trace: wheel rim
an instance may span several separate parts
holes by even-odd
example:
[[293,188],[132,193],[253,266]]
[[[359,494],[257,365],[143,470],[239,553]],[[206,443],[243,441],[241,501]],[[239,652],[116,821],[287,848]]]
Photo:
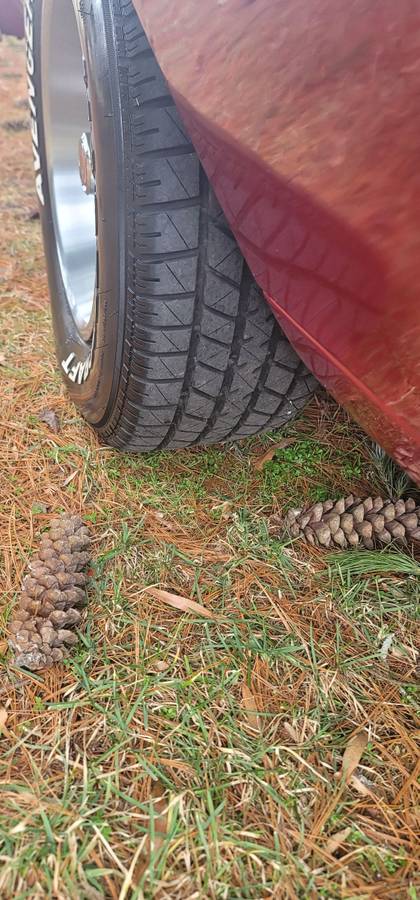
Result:
[[83,55],[76,10],[72,0],[44,0],[42,31],[42,97],[47,171],[54,233],[61,273],[69,305],[78,330],[85,341],[91,337],[94,317],[96,265],[95,190],[88,103],[84,72]]

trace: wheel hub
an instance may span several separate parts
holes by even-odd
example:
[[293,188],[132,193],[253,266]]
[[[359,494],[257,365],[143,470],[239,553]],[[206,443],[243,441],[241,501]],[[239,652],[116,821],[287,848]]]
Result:
[[92,145],[90,132],[83,132],[80,138],[79,145],[79,172],[83,191],[89,195],[94,194],[95,190],[95,180],[93,172]]
[[88,100],[81,40],[82,27],[78,0],[43,0],[41,71],[46,163],[56,250],[67,302],[81,337],[87,341],[91,339],[95,314],[96,250],[94,156],[92,147]]

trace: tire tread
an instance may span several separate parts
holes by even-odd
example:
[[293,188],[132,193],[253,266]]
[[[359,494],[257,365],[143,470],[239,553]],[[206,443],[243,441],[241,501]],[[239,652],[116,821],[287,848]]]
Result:
[[107,442],[129,450],[176,448],[236,439],[285,424],[304,405],[314,389],[314,381],[296,355],[272,315],[241,254],[184,127],[130,0],[110,0],[117,37],[117,50],[124,135],[130,136],[125,158],[128,236],[129,280],[122,369],[117,402],[108,422],[99,432]]

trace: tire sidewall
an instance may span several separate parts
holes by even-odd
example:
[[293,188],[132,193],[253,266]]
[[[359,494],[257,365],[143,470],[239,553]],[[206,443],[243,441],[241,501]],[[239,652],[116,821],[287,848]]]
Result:
[[71,397],[87,420],[98,428],[109,419],[117,396],[124,329],[126,278],[123,136],[118,87],[118,72],[113,40],[112,14],[108,0],[78,0],[92,128],[95,160],[97,252],[97,268],[95,292],[95,316],[91,341],[84,341],[77,328],[68,303],[62,277],[55,238],[46,159],[42,102],[43,80],[41,59],[45,4],[52,0],[25,0],[25,23],[29,98],[35,174],[47,267],[56,350],[61,372]]

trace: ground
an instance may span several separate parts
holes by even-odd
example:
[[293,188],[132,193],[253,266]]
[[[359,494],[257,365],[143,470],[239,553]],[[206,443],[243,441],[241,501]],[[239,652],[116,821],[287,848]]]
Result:
[[[415,843],[418,758],[415,681],[419,568],[409,555],[395,552],[325,555],[305,545],[269,535],[269,516],[293,506],[351,491],[365,495],[389,488],[386,468],[375,467],[368,441],[333,402],[321,394],[286,436],[294,440],[263,466],[261,456],[285,435],[271,435],[237,445],[143,456],[125,455],[100,445],[65,395],[55,361],[39,222],[36,218],[22,44],[11,39],[0,43],[1,288],[0,327],[1,466],[0,521],[1,566],[0,643],[2,674],[0,689],[0,896],[6,898],[155,898],[159,900],[261,898],[419,898],[420,892]],[[7,645],[8,623],[25,565],[51,515],[64,510],[81,513],[92,529],[94,563],[87,611],[78,646],[66,663],[34,676],[13,668]],[[203,605],[211,617],[172,608],[146,591],[153,585]],[[348,743],[358,765],[347,784],[340,771]],[[56,412],[62,428],[57,434],[39,416],[45,408]]]

